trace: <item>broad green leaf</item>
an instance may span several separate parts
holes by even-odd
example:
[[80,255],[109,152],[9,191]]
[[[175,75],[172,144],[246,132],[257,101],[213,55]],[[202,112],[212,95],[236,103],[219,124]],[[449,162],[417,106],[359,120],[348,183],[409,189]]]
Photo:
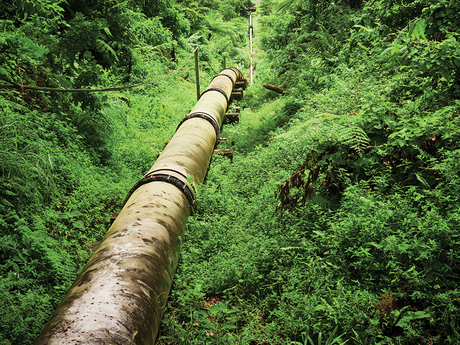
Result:
[[72,223],[72,225],[76,228],[80,229],[84,229],[85,228],[84,224],[82,220],[78,220],[78,221]]

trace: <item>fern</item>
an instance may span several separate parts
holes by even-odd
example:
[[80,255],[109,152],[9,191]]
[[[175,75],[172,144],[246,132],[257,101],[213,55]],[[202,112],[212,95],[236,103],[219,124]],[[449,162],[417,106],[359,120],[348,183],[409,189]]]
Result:
[[350,148],[361,154],[365,148],[368,148],[370,140],[364,130],[358,127],[345,127],[339,132],[341,136],[339,140],[346,145],[350,145]]
[[322,143],[329,142],[332,144],[345,145],[360,153],[369,146],[370,140],[365,131],[356,124],[350,121],[343,120],[345,117],[329,114],[321,114],[306,121],[289,133],[279,136],[281,137],[294,137],[296,141],[301,141],[311,147],[316,146],[312,143]]
[[342,46],[338,39],[327,30],[322,24],[318,24],[319,30],[317,30],[305,33],[297,39],[297,43],[306,54],[315,57],[321,56],[325,58],[328,58],[334,55],[338,51],[340,50]]
[[210,35],[214,33],[230,38],[233,43],[236,44],[236,37],[235,33],[236,29],[232,23],[228,22],[224,22],[221,16],[217,13],[211,10],[206,16],[204,20],[205,27]]
[[[102,39],[96,39],[96,47],[98,51],[108,56],[110,56],[116,61],[118,61],[118,58],[116,53],[114,49],[107,43]],[[113,44],[117,42],[111,42]]]
[[[295,141],[299,150],[299,154],[303,156],[305,151],[309,152],[305,160],[294,173],[278,187],[277,195],[280,201],[278,208],[281,209],[287,206],[295,207],[299,204],[313,203],[325,207],[329,206],[326,201],[344,189],[343,183],[346,179],[343,174],[345,170],[354,169],[347,164],[350,155],[357,155],[354,159],[359,159],[364,151],[369,146],[370,140],[366,133],[355,121],[347,116],[340,116],[329,114],[321,114],[301,123],[288,133],[278,137],[290,141]],[[329,198],[325,199],[322,193],[329,194]]]
[[282,12],[280,13],[287,12],[291,12],[293,11],[301,5],[302,1],[300,0],[279,0],[274,8],[275,12]]
[[0,198],[5,205],[11,205],[11,201],[24,196],[29,197],[33,197],[39,200],[54,193],[54,185],[52,175],[52,167],[45,141],[41,139],[35,130],[36,123],[28,119],[36,114],[25,111],[25,114],[13,113],[12,111],[15,107],[13,103],[5,100],[0,103],[4,107],[4,111],[0,116],[0,188],[2,191]]

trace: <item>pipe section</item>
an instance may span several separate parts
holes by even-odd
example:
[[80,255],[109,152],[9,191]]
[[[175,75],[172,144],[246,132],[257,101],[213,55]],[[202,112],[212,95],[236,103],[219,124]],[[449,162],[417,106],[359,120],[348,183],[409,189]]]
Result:
[[215,146],[219,139],[220,128],[231,99],[231,95],[235,82],[244,78],[236,68],[226,68],[216,76],[190,113],[180,124],[175,134],[144,178],[130,191],[126,203],[99,246],[87,263],[43,330],[35,344],[154,344],[159,330],[162,314],[166,304],[179,257],[179,237],[184,234],[186,220],[195,206],[192,185],[203,181]]

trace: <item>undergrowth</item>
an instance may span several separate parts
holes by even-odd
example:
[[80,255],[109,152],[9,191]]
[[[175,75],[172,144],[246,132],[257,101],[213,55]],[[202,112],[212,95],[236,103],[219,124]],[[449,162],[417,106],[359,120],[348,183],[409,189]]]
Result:
[[[256,60],[256,65],[265,68],[240,104],[242,112],[239,124],[226,126],[222,135],[231,138],[226,144],[236,152],[231,163],[223,157],[214,158],[205,184],[199,187],[199,212],[188,223],[186,241],[182,244],[181,257],[159,343],[320,344],[321,340],[339,344],[458,344],[460,335],[456,321],[460,312],[457,270],[460,258],[456,253],[459,225],[458,172],[458,103],[454,98],[446,102],[436,89],[428,90],[423,94],[408,92],[417,86],[404,77],[405,69],[390,78],[396,59],[375,63],[367,48],[353,61],[341,52],[333,62],[319,50],[315,59],[306,60],[306,56],[294,58],[288,49],[305,49],[292,39],[292,47],[276,46],[263,39],[269,51],[267,58]],[[280,27],[299,24],[281,20],[273,26],[274,16],[267,20],[271,27],[264,33],[280,40]],[[277,84],[281,77],[285,93],[281,96],[261,88],[264,82]],[[384,40],[377,43],[382,46],[395,44]],[[369,38],[376,33],[368,29]],[[413,34],[412,40],[423,38]],[[285,80],[292,77],[291,85]]]

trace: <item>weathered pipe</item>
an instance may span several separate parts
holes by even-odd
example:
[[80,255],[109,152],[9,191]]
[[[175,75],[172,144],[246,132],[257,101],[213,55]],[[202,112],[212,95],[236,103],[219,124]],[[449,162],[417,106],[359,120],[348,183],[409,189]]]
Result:
[[150,170],[132,190],[125,205],[95,252],[87,263],[34,344],[154,344],[159,330],[162,314],[168,297],[179,256],[179,238],[184,232],[186,219],[195,205],[193,188],[188,182],[198,183],[203,181],[215,145],[219,138],[220,130],[235,82],[244,78],[236,68],[229,68],[221,71],[213,80],[190,113],[179,125],[176,133]]

